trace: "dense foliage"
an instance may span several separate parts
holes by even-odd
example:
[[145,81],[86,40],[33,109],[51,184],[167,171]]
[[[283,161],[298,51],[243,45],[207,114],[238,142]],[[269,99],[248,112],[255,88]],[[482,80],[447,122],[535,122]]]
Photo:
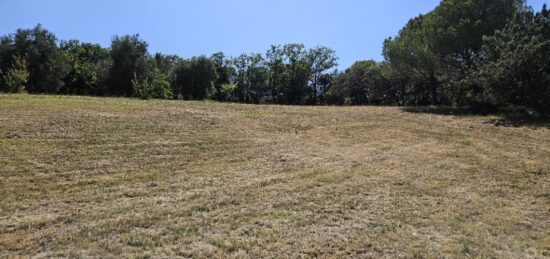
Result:
[[214,99],[220,101],[229,101],[253,103],[304,104],[320,104],[336,71],[337,58],[333,50],[324,46],[307,50],[302,44],[290,44],[282,46],[274,46],[265,54],[244,54],[237,57],[227,57],[222,53],[215,53],[211,57],[199,56],[188,59],[184,59],[174,55],[166,55],[159,53],[152,55],[148,52],[148,44],[137,35],[114,36],[110,48],[104,48],[97,44],[85,43],[74,40],[59,42],[51,32],[39,25],[32,29],[17,31],[0,39],[0,90],[7,92],[19,92],[25,90],[31,93],[39,93],[129,97],[192,100]]
[[478,59],[478,68],[469,75],[469,83],[484,88],[484,94],[480,97],[483,102],[490,103],[501,106],[510,104],[525,106],[541,113],[550,113],[550,11],[544,6],[541,12],[535,13],[529,9],[519,12],[509,24],[502,30],[496,32],[492,35],[484,38],[483,51],[484,55]]
[[521,0],[443,0],[433,11],[410,20],[396,36],[385,40],[383,46],[384,61],[359,61],[340,73],[336,69],[338,59],[333,49],[321,46],[309,50],[301,44],[274,45],[265,53],[243,54],[237,57],[227,57],[221,52],[208,57],[199,56],[188,59],[159,53],[152,55],[148,52],[148,44],[137,35],[114,36],[110,48],[74,40],[60,42],[53,34],[39,25],[32,29],[22,30],[0,38],[0,90],[7,92],[18,92],[110,96],[194,100],[210,99],[236,102],[313,105],[317,104],[382,105],[516,106],[526,108],[538,114],[548,114],[550,107],[550,67],[547,58],[550,54],[549,12],[545,7],[537,14]]
[[523,107],[539,114],[549,113],[549,100],[548,89],[550,85],[547,62],[549,38],[548,27],[548,12],[545,7],[537,14],[521,0],[443,0],[437,8],[428,14],[419,16],[411,20],[395,38],[385,40],[383,53],[392,71],[387,88],[402,89],[402,100],[394,102],[406,105],[440,105],[488,107],[509,106]]

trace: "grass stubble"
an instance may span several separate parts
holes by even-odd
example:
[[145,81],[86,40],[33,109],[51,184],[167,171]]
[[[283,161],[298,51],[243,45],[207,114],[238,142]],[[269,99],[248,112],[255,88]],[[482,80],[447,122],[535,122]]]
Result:
[[133,99],[15,95],[0,95],[0,257],[27,255],[39,257],[252,257],[465,257],[542,258],[550,256],[550,129],[543,127],[498,127],[490,123],[492,116],[449,116],[409,113],[393,107],[319,107],[261,106],[207,102],[143,101]]

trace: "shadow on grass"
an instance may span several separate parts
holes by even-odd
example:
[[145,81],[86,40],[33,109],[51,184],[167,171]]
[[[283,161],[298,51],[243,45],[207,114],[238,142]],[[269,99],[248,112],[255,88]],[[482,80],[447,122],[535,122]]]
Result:
[[490,115],[498,117],[489,119],[483,123],[494,125],[498,127],[519,127],[542,128],[550,129],[550,117],[548,116],[542,117],[531,114],[523,109],[499,109],[491,108],[463,107],[433,106],[419,106],[415,107],[405,107],[401,108],[402,111],[412,113],[432,114],[450,116],[488,116]]

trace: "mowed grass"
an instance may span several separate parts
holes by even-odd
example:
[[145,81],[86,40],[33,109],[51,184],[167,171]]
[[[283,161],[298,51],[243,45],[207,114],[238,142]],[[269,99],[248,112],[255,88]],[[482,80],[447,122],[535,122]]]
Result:
[[22,255],[45,257],[233,257],[461,257],[540,258],[550,255],[550,130],[546,127],[500,127],[490,123],[495,117],[417,114],[390,107],[317,107],[261,106],[207,102],[145,101],[131,99],[16,95],[0,95],[0,257]]

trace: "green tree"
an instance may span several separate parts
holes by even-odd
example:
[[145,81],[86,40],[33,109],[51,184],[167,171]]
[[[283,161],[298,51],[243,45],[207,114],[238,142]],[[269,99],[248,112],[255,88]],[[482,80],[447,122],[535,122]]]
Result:
[[59,92],[65,94],[88,95],[100,95],[104,93],[106,86],[104,85],[100,76],[100,67],[109,57],[109,50],[102,48],[99,44],[81,43],[75,39],[70,41],[63,41],[60,46],[60,48],[65,57],[69,69],[67,74],[64,78],[64,85]]
[[366,61],[359,61],[355,63],[348,69],[346,71],[336,78],[335,82],[331,89],[331,94],[336,98],[338,104],[352,104],[356,105],[361,104],[369,104],[370,100],[371,86],[369,80],[371,80],[372,72],[376,67],[376,62],[372,60]]
[[378,91],[377,96],[381,97],[382,101],[381,103],[387,105],[400,105],[402,106],[406,104],[407,96],[407,79],[404,72],[396,69],[392,66],[386,61],[383,61],[378,64],[378,68],[380,80],[377,90]]
[[154,67],[160,70],[161,73],[165,75],[169,75],[172,71],[177,63],[178,62],[179,62],[181,58],[180,58],[176,55],[165,55],[161,53],[155,53],[153,57]]
[[197,56],[199,57],[194,57],[190,60],[181,60],[176,66],[173,74],[172,83],[175,98],[187,100],[201,100],[212,97],[212,95],[215,91],[214,86],[214,82],[218,77],[215,66],[211,60],[205,56]]
[[6,87],[3,80],[3,76],[8,70],[11,66],[12,60],[14,54],[13,49],[13,37],[9,36],[4,36],[0,37],[0,90],[5,90]]
[[403,71],[399,73],[392,73],[399,76],[399,80],[390,80],[390,82],[397,82],[406,90],[407,104],[447,104],[458,105],[473,104],[476,95],[480,94],[480,88],[470,84],[465,84],[464,79],[468,70],[473,69],[476,60],[481,54],[481,48],[484,35],[491,35],[497,30],[503,28],[516,12],[524,6],[524,0],[443,0],[433,11],[410,20],[395,38],[387,39],[384,44],[384,56],[394,71]]
[[284,86],[282,90],[283,98],[285,104],[306,104],[306,96],[308,92],[308,84],[311,77],[311,65],[308,59],[307,52],[305,49],[303,44],[288,44],[283,47],[284,57],[286,61],[286,68],[284,74]]
[[154,69],[154,71],[151,83],[152,85],[152,92],[151,94],[152,98],[161,99],[172,99],[173,95],[171,90],[171,86],[169,81],[168,76],[163,73],[158,69]]
[[481,89],[475,85],[466,84],[463,80],[466,76],[467,71],[474,68],[474,62],[482,53],[483,36],[492,35],[495,31],[503,28],[507,23],[525,4],[525,0],[443,0],[429,16],[426,22],[426,35],[429,48],[440,60],[438,68],[440,77],[447,89],[447,103],[460,105],[475,104],[476,97],[481,93]]
[[504,27],[507,23],[525,4],[523,0],[444,0],[427,16],[426,23],[426,28],[427,38],[431,40],[427,42],[431,49],[449,65],[459,67],[472,65],[476,57],[480,54],[484,35],[492,35],[495,31]]
[[112,63],[109,74],[109,91],[110,95],[131,97],[134,96],[134,88],[132,82],[135,77],[140,81],[146,80],[145,79],[152,68],[149,63],[149,55],[147,50],[148,44],[139,38],[139,35],[116,36],[112,39],[111,48],[111,55]]
[[63,79],[66,73],[67,67],[63,56],[57,45],[57,40],[54,34],[42,28],[41,24],[31,29],[23,30],[19,28],[13,36],[13,43],[12,54],[20,57],[24,57],[29,73],[28,83],[26,88],[29,93],[48,93],[57,94],[64,84]]
[[172,92],[170,88],[170,84],[167,76],[161,72],[159,68],[155,68],[150,76],[146,77],[145,79],[139,80],[136,74],[132,81],[135,96],[142,99],[172,99],[173,97]]
[[394,70],[402,71],[403,75],[406,80],[407,90],[411,98],[406,101],[410,104],[439,104],[439,82],[436,76],[436,70],[440,65],[436,55],[433,53],[428,44],[429,40],[426,36],[425,30],[426,24],[426,16],[421,15],[409,21],[407,25],[401,30],[396,38],[385,39],[383,53],[386,60]]
[[282,89],[284,89],[286,82],[285,76],[286,66],[284,63],[284,49],[280,46],[272,45],[270,50],[267,51],[265,59],[265,63],[268,69],[267,82],[268,98],[270,95],[270,101],[274,103],[283,103]]
[[[239,102],[251,103],[257,101],[257,95],[252,84],[254,80],[250,76],[254,76],[254,72],[249,70],[258,64],[251,64],[254,58],[250,56],[245,54],[241,54],[240,56],[233,59],[232,63],[235,69],[236,76],[235,81],[236,85],[235,94]],[[250,55],[255,55],[254,53]]]
[[248,56],[247,65],[247,80],[249,95],[248,93],[249,100],[246,102],[259,103],[266,103],[266,96],[271,95],[268,91],[267,83],[268,71],[267,67],[265,66],[265,62],[261,54],[252,54]]
[[319,102],[318,98],[323,94],[328,84],[327,80],[329,79],[331,74],[335,72],[334,70],[337,65],[337,61],[338,59],[335,51],[327,47],[320,46],[313,49],[309,50],[308,55],[308,61],[311,67],[309,104],[315,105]]
[[482,101],[495,105],[502,106],[512,105],[517,106],[523,106],[543,114],[550,114],[550,59],[550,14],[545,5],[540,12],[536,13],[531,9],[525,9],[517,14],[511,22],[503,29],[484,39],[483,52],[482,58],[478,60],[478,69],[473,71],[468,77],[469,81],[482,86],[485,91]]
[[214,65],[217,73],[218,77],[214,83],[214,87],[216,90],[214,96],[216,100],[223,101],[229,101],[225,98],[228,98],[227,93],[223,91],[223,86],[226,85],[231,84],[232,80],[235,75],[235,71],[231,63],[230,59],[226,58],[223,52],[219,52],[213,54],[210,58]]
[[16,93],[22,92],[24,89],[29,77],[29,72],[28,72],[25,60],[17,56],[12,57],[13,63],[3,76],[3,81],[5,85],[5,89],[7,92]]

